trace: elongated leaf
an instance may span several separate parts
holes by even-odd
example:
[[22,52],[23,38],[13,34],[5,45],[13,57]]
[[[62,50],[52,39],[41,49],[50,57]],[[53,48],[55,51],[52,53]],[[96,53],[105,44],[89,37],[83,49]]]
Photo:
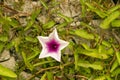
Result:
[[49,21],[49,22],[43,25],[44,30],[45,29],[48,29],[54,26],[55,24],[55,22],[53,21]]
[[54,80],[53,75],[53,73],[51,72],[47,72],[46,71],[48,80]]
[[1,52],[2,51],[4,47],[4,43],[0,42],[0,54]]
[[29,29],[31,26],[32,28],[32,26],[34,23],[36,18],[39,14],[40,13],[40,9],[37,9],[35,12],[34,10],[31,16],[31,19],[27,24],[26,28],[24,29],[25,31]]
[[94,12],[102,18],[103,18],[107,16],[107,14],[106,14],[98,9],[97,9],[89,3],[86,2],[85,4],[87,5],[90,10]]
[[45,0],[40,0],[40,1],[45,8],[48,9],[48,8],[47,4],[43,1]]
[[118,68],[114,70],[111,74],[112,78],[113,77],[117,75],[120,74],[120,68]]
[[57,26],[59,29],[68,25],[68,23],[66,22],[64,22],[58,25]]
[[39,55],[40,52],[38,47],[34,47],[33,49],[32,47],[33,53],[26,59],[30,62],[38,55]]
[[111,44],[108,42],[104,40],[103,39],[102,44],[108,47],[111,47]]
[[85,0],[80,0],[80,2],[82,6],[82,17],[85,17],[86,13],[85,15],[86,10],[85,5]]
[[107,55],[107,53],[103,52],[99,52],[99,50],[97,49],[91,49],[91,51],[89,50],[80,49],[79,52],[81,54],[82,54],[92,57],[102,59],[106,59],[110,57]]
[[16,46],[15,47],[16,52],[20,51],[19,50],[20,40],[21,42],[21,37],[18,37],[12,40],[12,45]]
[[120,20],[115,20],[111,22],[111,26],[114,27],[120,27]]
[[38,41],[37,38],[29,37],[31,36],[27,36],[25,37],[26,41],[29,41],[35,43]]
[[87,68],[92,68],[96,70],[102,70],[103,69],[103,65],[102,67],[101,63],[97,62],[96,63],[92,63],[92,64],[87,61],[82,61],[81,59],[78,63],[78,67],[79,66]]
[[26,55],[23,51],[22,53],[22,56],[26,66],[32,71],[33,69],[33,67],[28,60],[27,61]]
[[18,27],[19,24],[17,20],[13,19],[12,18],[10,22],[9,20],[9,24],[13,27],[15,28]]
[[66,20],[67,23],[69,23],[73,21],[73,19],[62,14],[58,14],[58,16],[59,16]]
[[46,72],[45,75],[44,73],[40,80],[45,80],[47,75],[46,76]]
[[80,25],[84,26],[92,30],[96,30],[94,28],[86,23],[82,22],[80,22]]
[[108,29],[110,27],[110,23],[120,16],[120,12],[118,11],[114,11],[116,12],[111,13],[108,17],[104,19],[100,25],[101,28],[104,29]]
[[117,59],[117,60],[120,66],[120,52],[116,51],[118,52],[115,52]]
[[95,80],[106,80],[106,76],[100,76],[94,79]]
[[7,68],[2,66],[1,64],[0,66],[0,75],[3,76],[14,78],[18,77],[17,76],[13,71]]
[[108,10],[107,13],[110,14],[115,11],[119,9],[120,7],[120,5],[117,5],[113,7]]
[[8,36],[6,35],[0,35],[0,41],[4,42],[8,41]]
[[90,33],[89,34],[86,30],[78,29],[80,30],[75,30],[75,33],[76,35],[86,39],[94,39],[94,35]]
[[110,72],[112,73],[119,65],[118,61],[116,59],[112,65]]
[[79,57],[78,54],[77,50],[78,52],[77,48],[74,54],[75,62],[75,68],[77,71],[78,68],[78,64],[77,66]]

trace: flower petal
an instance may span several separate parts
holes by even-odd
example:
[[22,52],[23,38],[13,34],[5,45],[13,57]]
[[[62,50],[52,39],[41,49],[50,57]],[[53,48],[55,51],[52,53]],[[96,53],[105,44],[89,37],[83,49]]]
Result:
[[49,40],[48,37],[38,36],[37,37],[39,41],[42,45],[44,47],[46,42]]
[[56,29],[56,27],[52,33],[50,33],[49,38],[50,39],[54,39],[58,40],[59,39],[58,34]]
[[47,49],[42,49],[41,54],[40,52],[39,58],[43,58],[51,56],[49,54],[48,56]]
[[67,45],[68,47],[69,42],[63,41],[64,40],[59,40],[60,46],[60,50],[64,49]]
[[61,61],[61,53],[60,50],[57,54],[55,53],[54,53],[51,55],[50,56],[59,62]]
[[39,41],[42,45],[42,49],[43,48],[40,54],[39,58],[42,58],[49,57],[49,56],[60,62],[61,60],[61,50],[66,47],[66,46],[70,43],[63,40],[59,39],[56,28],[55,28],[53,32],[51,33],[50,33],[49,37],[37,36],[39,37],[37,37]]

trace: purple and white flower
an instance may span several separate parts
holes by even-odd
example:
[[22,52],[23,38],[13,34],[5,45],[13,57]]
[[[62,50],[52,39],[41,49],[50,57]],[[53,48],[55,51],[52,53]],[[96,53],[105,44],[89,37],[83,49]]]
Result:
[[39,58],[42,58],[49,57],[49,56],[60,62],[61,60],[61,50],[66,47],[66,46],[70,43],[63,40],[59,39],[56,28],[55,28],[53,32],[51,33],[50,34],[48,37],[39,36],[37,37],[40,42],[42,46],[42,50],[40,54]]

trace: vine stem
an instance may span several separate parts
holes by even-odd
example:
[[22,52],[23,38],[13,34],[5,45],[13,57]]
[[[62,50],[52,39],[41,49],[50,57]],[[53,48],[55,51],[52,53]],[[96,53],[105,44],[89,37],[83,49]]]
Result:
[[66,67],[64,66],[68,66],[74,62],[69,62],[71,63],[67,63],[61,66],[55,66],[43,69],[41,69],[37,72],[28,78],[27,80],[30,80],[34,78],[34,77],[42,72],[53,69],[60,69]]

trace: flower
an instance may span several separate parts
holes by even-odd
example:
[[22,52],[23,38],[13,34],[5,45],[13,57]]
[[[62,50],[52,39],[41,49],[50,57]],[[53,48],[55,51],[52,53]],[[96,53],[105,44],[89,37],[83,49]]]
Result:
[[42,46],[42,50],[40,54],[39,58],[51,57],[60,62],[61,60],[61,50],[65,48],[65,47],[70,43],[63,40],[59,39],[56,28],[55,28],[53,32],[51,33],[50,34],[48,37],[39,36],[37,37]]

